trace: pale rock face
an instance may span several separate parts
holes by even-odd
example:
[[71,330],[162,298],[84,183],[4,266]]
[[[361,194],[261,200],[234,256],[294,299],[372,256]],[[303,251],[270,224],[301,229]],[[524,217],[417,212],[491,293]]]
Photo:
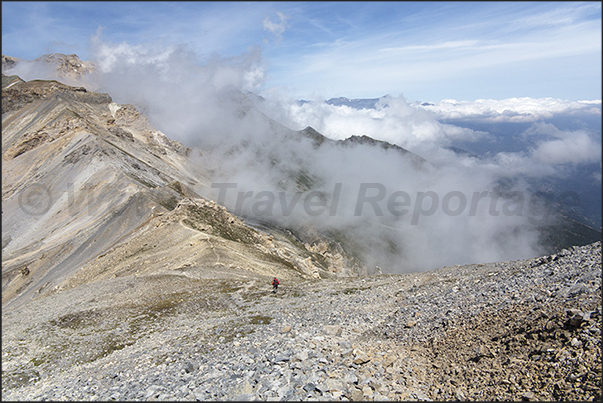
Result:
[[2,73],[8,75],[13,74],[17,67],[26,69],[31,68],[38,70],[42,70],[65,83],[73,85],[77,85],[89,77],[94,73],[96,68],[93,62],[87,61],[82,61],[76,54],[67,55],[58,53],[46,54],[32,61],[24,60],[6,55],[2,55]]
[[60,77],[67,77],[77,79],[85,75],[93,73],[95,69],[93,62],[83,61],[75,54],[67,55],[57,53],[55,54],[50,54],[44,55],[35,60],[42,61],[49,65],[54,67]]

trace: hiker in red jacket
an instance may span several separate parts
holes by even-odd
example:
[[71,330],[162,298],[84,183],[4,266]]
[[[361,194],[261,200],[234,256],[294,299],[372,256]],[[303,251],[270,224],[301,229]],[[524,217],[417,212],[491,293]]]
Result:
[[279,284],[279,280],[275,277],[272,282],[273,288],[273,293],[276,293],[277,291],[278,286]]

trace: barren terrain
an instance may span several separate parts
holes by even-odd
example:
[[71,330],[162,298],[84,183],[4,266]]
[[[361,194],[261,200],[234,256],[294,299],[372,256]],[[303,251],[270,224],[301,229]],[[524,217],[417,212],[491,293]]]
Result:
[[277,294],[271,293],[270,276],[224,279],[193,278],[181,272],[109,278],[37,299],[21,309],[3,313],[3,398],[10,400],[357,400],[592,400],[601,398],[601,243],[569,249],[551,256],[520,261],[449,267],[422,273],[330,279],[283,278]]

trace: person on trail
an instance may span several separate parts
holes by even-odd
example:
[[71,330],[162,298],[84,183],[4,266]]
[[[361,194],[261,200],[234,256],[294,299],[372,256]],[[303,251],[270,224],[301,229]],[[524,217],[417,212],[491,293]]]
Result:
[[273,293],[276,293],[277,291],[278,286],[279,284],[279,280],[275,277],[272,282],[273,288]]

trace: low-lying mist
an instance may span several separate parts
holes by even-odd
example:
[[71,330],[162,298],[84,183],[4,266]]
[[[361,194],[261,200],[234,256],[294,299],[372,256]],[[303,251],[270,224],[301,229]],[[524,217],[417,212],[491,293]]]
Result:
[[[195,53],[182,46],[166,49],[105,43],[98,37],[93,41],[92,52],[96,70],[86,85],[96,90],[109,93],[115,102],[134,104],[144,112],[154,126],[171,138],[201,150],[200,156],[190,162],[210,167],[214,173],[212,187],[196,190],[202,195],[213,198],[250,222],[267,223],[291,230],[305,241],[311,242],[327,236],[343,245],[347,252],[360,258],[370,271],[376,266],[389,273],[419,271],[450,265],[519,259],[537,256],[545,251],[539,236],[538,226],[555,222],[555,208],[566,202],[567,194],[554,194],[543,198],[523,179],[527,170],[541,176],[557,169],[541,158],[547,152],[556,152],[544,144],[522,153],[499,153],[478,157],[453,151],[451,147],[458,143],[487,142],[492,140],[490,133],[441,123],[434,113],[411,104],[401,96],[385,96],[374,109],[356,109],[328,104],[319,99],[299,102],[276,90],[262,88],[265,73],[260,50],[255,48],[236,58],[225,59],[215,55],[202,61]],[[553,146],[572,144],[572,134],[558,132]],[[576,147],[592,148],[593,142],[589,134],[580,134]],[[303,130],[308,125],[325,135],[326,139]],[[382,141],[372,143],[362,135]]]

